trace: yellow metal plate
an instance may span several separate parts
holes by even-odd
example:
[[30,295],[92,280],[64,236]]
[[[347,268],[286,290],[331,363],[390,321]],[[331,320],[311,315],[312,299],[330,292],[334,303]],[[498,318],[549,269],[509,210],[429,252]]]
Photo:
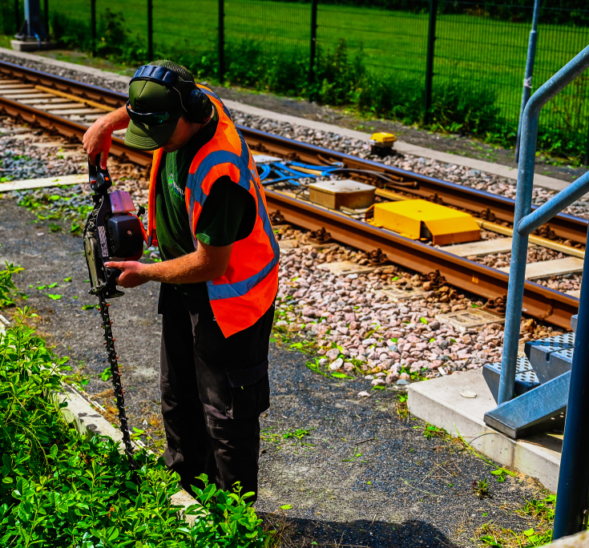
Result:
[[374,225],[383,227],[398,233],[408,238],[417,240],[425,234],[430,233],[434,244],[445,245],[452,243],[461,243],[480,239],[480,228],[472,216],[466,213],[423,200],[406,200],[408,201],[393,202],[374,204]]

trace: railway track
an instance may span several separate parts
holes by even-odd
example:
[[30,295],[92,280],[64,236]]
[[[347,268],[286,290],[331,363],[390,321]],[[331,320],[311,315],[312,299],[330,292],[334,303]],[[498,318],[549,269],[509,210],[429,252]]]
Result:
[[[439,270],[450,284],[488,299],[496,299],[507,294],[508,274],[446,251],[401,236],[391,231],[373,226],[346,214],[324,208],[298,198],[289,192],[266,188],[266,198],[270,211],[280,211],[287,222],[309,230],[326,229],[334,240],[365,251],[381,248],[393,262],[421,273]],[[401,194],[407,198],[422,198],[472,212],[483,228],[494,228],[496,222],[513,222],[514,203],[511,199],[330,150],[245,127],[238,126],[253,151],[307,164],[320,166],[336,162],[381,188],[383,179],[391,183],[394,194],[385,188],[378,191],[381,198]],[[70,80],[5,62],[0,62],[0,109],[3,113],[79,141],[89,125],[100,116],[125,104],[127,97],[122,93]],[[578,310],[578,298],[526,281],[524,300],[524,313],[563,328],[569,328],[570,317]],[[589,221],[562,213],[545,225],[544,232],[585,246]],[[152,160],[152,154],[127,148],[123,141],[124,130],[113,135],[111,154],[148,168]],[[580,257],[584,252],[536,236],[536,243]]]

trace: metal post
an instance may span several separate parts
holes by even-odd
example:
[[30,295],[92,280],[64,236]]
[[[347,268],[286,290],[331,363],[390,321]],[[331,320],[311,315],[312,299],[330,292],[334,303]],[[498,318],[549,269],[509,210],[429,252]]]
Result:
[[309,93],[309,102],[313,102],[314,98],[315,68],[316,52],[317,26],[317,22],[318,0],[312,0],[311,5],[311,25],[310,48],[309,73],[308,77]]
[[97,38],[96,19],[96,0],[91,0],[91,38],[92,42],[91,51],[93,58],[96,54],[96,42]]
[[49,2],[48,0],[44,0],[44,17],[45,29],[48,35],[49,35]]
[[153,55],[154,57],[153,48],[153,0],[147,0],[147,61],[149,62],[153,61]]
[[225,67],[224,44],[225,46],[224,29],[224,0],[219,0],[218,9],[218,79],[220,84],[222,84],[224,80]]
[[515,156],[516,162],[519,162],[519,158],[521,134],[521,127],[523,114],[526,105],[532,93],[532,80],[538,36],[537,31],[541,0],[535,0],[534,7],[532,29],[530,33],[523,89],[517,138]]
[[[580,301],[574,350],[562,453],[561,458],[556,510],[553,536],[554,540],[579,532],[586,528],[587,514],[589,507],[589,468],[586,463],[589,449],[589,368],[589,276],[584,276],[582,280]],[[589,268],[589,253],[585,258],[584,267]]]
[[439,0],[430,0],[430,8],[428,33],[427,56],[425,82],[424,122],[425,124],[429,123],[431,115],[434,68],[436,31],[436,25]]

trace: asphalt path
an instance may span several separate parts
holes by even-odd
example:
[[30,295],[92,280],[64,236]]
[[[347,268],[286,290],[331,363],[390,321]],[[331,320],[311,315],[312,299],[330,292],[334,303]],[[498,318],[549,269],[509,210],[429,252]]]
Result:
[[[305,366],[308,356],[272,344],[270,353],[271,409],[262,419],[263,439],[260,466],[260,499],[255,507],[271,527],[280,528],[283,546],[434,547],[473,546],[477,529],[489,522],[521,532],[534,526],[533,520],[516,512],[526,500],[541,494],[536,484],[527,478],[507,476],[501,484],[491,472],[495,469],[457,443],[424,435],[424,423],[412,417],[404,418],[397,413],[397,394],[389,390],[373,391],[370,398],[358,398],[358,391],[367,389],[367,380],[340,381],[324,378]],[[107,409],[114,410],[109,383],[99,378],[106,365],[100,320],[97,309],[81,309],[97,303],[87,292],[89,286],[81,239],[62,232],[53,233],[11,197],[0,195],[0,259],[24,266],[25,270],[16,276],[16,284],[29,296],[25,304],[38,311],[37,330],[49,339],[58,354],[70,356],[74,369],[90,379],[86,389]],[[155,450],[163,446],[162,426],[159,410],[159,351],[161,324],[156,307],[158,286],[152,283],[128,291],[124,297],[112,301],[111,311],[131,425],[150,433]],[[490,496],[480,499],[473,493],[473,483],[487,479]]]

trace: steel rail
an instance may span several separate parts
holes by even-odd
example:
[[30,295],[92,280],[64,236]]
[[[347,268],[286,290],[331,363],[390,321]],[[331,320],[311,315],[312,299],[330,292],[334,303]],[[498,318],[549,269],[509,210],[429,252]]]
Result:
[[[382,249],[393,263],[424,274],[438,269],[450,285],[489,299],[507,294],[509,276],[508,274],[407,238],[390,231],[353,219],[347,216],[286,195],[280,192],[265,189],[269,211],[279,210],[286,220],[295,225],[311,230],[316,230],[323,227],[329,232],[334,240],[364,251],[371,251],[378,247]],[[570,317],[577,313],[579,300],[575,298],[526,280],[523,310],[526,314],[566,329],[570,328]]]
[[[263,152],[293,158],[309,163],[317,163],[319,155],[344,163],[347,168],[382,172],[402,182],[412,182],[417,184],[415,189],[402,188],[402,191],[418,197],[427,198],[437,196],[445,204],[465,209],[479,215],[485,212],[499,220],[513,223],[515,202],[511,199],[462,185],[415,173],[314,145],[293,140],[243,126],[237,125],[251,148]],[[90,100],[102,102],[111,107],[121,107],[127,102],[127,94],[57,76],[0,60],[0,75],[15,77],[32,84],[45,86]],[[589,220],[565,214],[559,214],[546,224],[559,237],[578,243],[586,244]],[[120,155],[124,153],[130,160],[146,166],[152,161],[145,155],[126,152],[115,146],[113,154]],[[0,104],[5,104],[8,100],[0,97]],[[117,145],[121,145],[123,140],[115,138]]]
[[[266,188],[266,200],[271,211],[279,210],[288,222],[306,229],[314,230],[324,227],[336,241],[366,251],[380,247],[395,264],[423,273],[439,270],[449,284],[485,298],[493,299],[507,294],[508,274],[456,256],[430,246],[402,237],[397,234],[288,196],[284,193]],[[482,198],[486,201],[485,205],[501,203],[504,211],[514,202],[509,199],[401,170],[326,149],[240,126],[249,146],[283,156],[296,155],[303,161],[316,163],[318,154],[343,162],[350,168],[376,170],[419,183],[422,192],[429,188],[440,196],[452,196],[467,209],[480,208]],[[578,311],[578,299],[526,280],[523,310],[526,314],[563,328],[569,328],[570,317]],[[28,122],[81,141],[88,126],[0,96],[0,111]],[[136,150],[126,146],[123,139],[113,137],[111,154],[146,167],[151,165],[153,153]],[[103,89],[53,76],[41,73],[31,76],[30,69],[19,67],[30,78],[40,78],[39,82],[46,86],[51,85],[51,79],[59,79],[60,90],[79,95],[79,88],[91,87],[94,91]],[[559,222],[584,228],[585,239],[588,221],[563,214]],[[114,98],[124,102],[124,94],[105,90],[109,94],[111,106],[116,106]],[[88,93],[85,97],[94,101],[100,100],[100,96]],[[0,75],[6,68],[4,62],[0,62]],[[570,229],[581,237],[581,230]]]

